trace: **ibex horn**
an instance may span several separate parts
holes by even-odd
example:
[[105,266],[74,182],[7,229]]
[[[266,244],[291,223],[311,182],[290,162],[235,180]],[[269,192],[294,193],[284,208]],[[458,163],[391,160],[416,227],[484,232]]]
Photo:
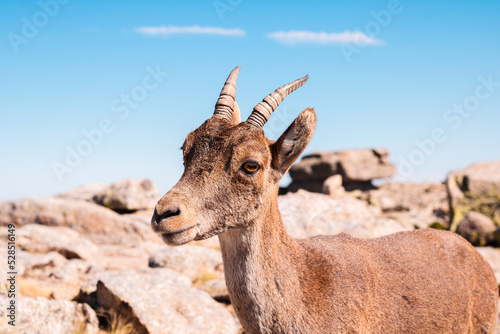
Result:
[[247,122],[257,127],[262,128],[269,118],[274,111],[278,106],[287,96],[298,88],[302,86],[308,79],[308,74],[305,77],[298,79],[279,88],[270,94],[261,102],[255,106],[251,114],[247,120]]
[[240,67],[238,66],[232,70],[227,79],[223,87],[219,97],[215,106],[213,117],[221,118],[227,121],[230,121],[234,110],[236,83]]

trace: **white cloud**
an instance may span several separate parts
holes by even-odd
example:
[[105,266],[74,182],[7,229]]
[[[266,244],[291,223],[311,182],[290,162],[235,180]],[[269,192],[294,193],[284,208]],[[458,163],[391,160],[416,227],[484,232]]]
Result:
[[144,35],[151,36],[167,36],[181,34],[197,34],[210,35],[233,36],[245,36],[246,32],[238,28],[229,29],[217,27],[201,27],[197,25],[192,26],[160,26],[138,27],[133,30],[136,32]]
[[359,31],[346,31],[339,33],[316,32],[308,31],[278,31],[267,34],[266,37],[273,39],[283,44],[291,45],[298,44],[321,44],[326,45],[350,43],[348,44],[367,45],[379,45],[384,44],[384,42],[374,37],[369,36]]

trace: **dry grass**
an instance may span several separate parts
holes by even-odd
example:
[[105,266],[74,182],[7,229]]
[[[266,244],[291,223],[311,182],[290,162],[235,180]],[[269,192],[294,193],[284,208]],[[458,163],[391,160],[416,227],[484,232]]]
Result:
[[86,324],[84,323],[75,323],[73,326],[73,330],[71,334],[86,334],[89,332],[86,329]]
[[21,295],[25,297],[29,297],[33,298],[38,297],[42,297],[50,299],[54,299],[53,291],[53,287],[41,284],[37,281],[21,276],[20,278],[19,276],[18,287]]
[[[101,334],[135,334],[134,328],[132,324],[125,321],[118,317],[114,317],[114,320],[109,322],[109,326],[106,330],[100,329],[98,333]],[[71,334],[87,334],[89,333],[86,328],[86,323],[81,323],[79,324],[75,324],[73,330]]]
[[113,314],[106,314],[104,315],[99,315],[107,318],[108,327],[104,330],[100,330],[99,334],[136,334],[135,329],[132,323],[127,320],[119,315]]

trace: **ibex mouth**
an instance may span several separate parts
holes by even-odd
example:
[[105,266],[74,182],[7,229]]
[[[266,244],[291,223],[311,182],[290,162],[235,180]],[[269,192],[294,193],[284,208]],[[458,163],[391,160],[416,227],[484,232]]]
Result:
[[163,235],[168,236],[173,236],[182,233],[191,229],[197,226],[195,225],[193,226],[187,227],[176,231],[170,232],[165,232],[161,233],[162,237]]
[[192,226],[188,227],[175,231],[169,232],[162,232],[161,235],[162,239],[166,244],[173,245],[179,245],[184,244],[190,241],[194,240],[197,234],[197,224]]

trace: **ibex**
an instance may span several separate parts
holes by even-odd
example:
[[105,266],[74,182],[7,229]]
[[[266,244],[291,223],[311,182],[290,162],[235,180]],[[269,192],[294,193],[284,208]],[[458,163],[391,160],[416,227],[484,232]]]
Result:
[[229,75],[216,104],[213,116],[188,135],[182,147],[185,171],[177,184],[158,201],[152,220],[152,227],[168,245],[177,245],[218,235],[223,258],[226,282],[231,302],[246,333],[428,333],[494,333],[496,326],[498,287],[491,268],[476,250],[464,239],[451,232],[427,229],[398,233],[374,239],[359,239],[344,233],[332,236],[320,236],[304,239],[293,239],[287,234],[278,209],[277,199],[280,180],[310,141],[316,126],[316,113],[311,107],[303,110],[276,142],[266,139],[262,126],[284,98],[307,81],[307,76],[280,87],[256,106],[247,120],[242,123],[235,99],[236,80],[239,66]]

